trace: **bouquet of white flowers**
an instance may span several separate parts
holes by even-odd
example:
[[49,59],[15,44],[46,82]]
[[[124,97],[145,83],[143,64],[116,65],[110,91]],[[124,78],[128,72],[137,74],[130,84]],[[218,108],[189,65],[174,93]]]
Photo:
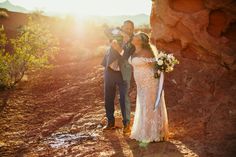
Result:
[[177,64],[179,64],[179,61],[172,55],[174,54],[168,54],[164,52],[160,51],[159,52],[157,55],[157,57],[155,65],[155,78],[159,78],[162,71],[163,72],[170,72],[174,70],[174,66]]

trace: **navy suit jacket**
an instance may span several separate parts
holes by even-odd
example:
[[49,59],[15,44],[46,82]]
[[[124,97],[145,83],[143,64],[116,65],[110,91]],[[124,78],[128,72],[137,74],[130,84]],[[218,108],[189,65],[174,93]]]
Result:
[[128,62],[129,57],[135,52],[135,47],[131,42],[127,42],[123,47],[124,52],[122,56],[115,50],[111,47],[108,49],[103,59],[102,64],[105,68],[106,71],[107,69],[114,61],[118,60],[119,67],[122,74],[123,81],[124,80],[129,81],[131,80],[132,70],[131,66]]

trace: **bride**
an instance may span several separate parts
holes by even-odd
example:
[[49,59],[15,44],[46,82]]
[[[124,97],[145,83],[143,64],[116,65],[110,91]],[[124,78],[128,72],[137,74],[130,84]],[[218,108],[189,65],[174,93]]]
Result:
[[162,92],[161,98],[157,110],[154,110],[154,105],[156,101],[157,92],[158,84],[158,80],[154,76],[154,69],[155,57],[154,52],[151,46],[148,35],[142,32],[135,34],[132,43],[136,46],[136,51],[133,56],[129,57],[129,63],[133,66],[134,72],[134,76],[137,87],[136,109],[135,114],[133,126],[131,132],[130,138],[145,143],[152,142],[165,141],[168,137],[168,123],[167,114],[164,97],[164,92]]

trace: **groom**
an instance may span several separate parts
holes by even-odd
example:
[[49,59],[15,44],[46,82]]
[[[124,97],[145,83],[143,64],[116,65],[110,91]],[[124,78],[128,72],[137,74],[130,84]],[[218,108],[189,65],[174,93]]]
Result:
[[104,57],[102,64],[105,68],[104,75],[104,82],[105,100],[105,104],[106,116],[108,120],[107,125],[102,129],[107,130],[113,129],[115,125],[114,110],[114,101],[116,93],[116,88],[118,85],[119,91],[119,99],[123,120],[123,126],[124,124],[123,133],[126,134],[131,131],[130,126],[130,104],[128,92],[130,87],[130,82],[132,73],[131,66],[128,62],[128,58],[134,53],[135,49],[134,45],[131,44],[132,39],[134,31],[134,23],[129,20],[123,22],[121,29],[122,31],[123,41],[122,45],[118,44],[116,40],[113,40],[109,49]]

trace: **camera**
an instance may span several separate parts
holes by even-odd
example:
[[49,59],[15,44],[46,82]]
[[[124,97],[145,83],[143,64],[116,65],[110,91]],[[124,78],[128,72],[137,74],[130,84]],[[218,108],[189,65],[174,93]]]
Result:
[[108,38],[110,41],[115,40],[117,40],[118,44],[122,45],[123,41],[123,37],[121,33],[122,31],[122,29],[118,27],[114,28],[107,29],[105,30],[105,34]]

